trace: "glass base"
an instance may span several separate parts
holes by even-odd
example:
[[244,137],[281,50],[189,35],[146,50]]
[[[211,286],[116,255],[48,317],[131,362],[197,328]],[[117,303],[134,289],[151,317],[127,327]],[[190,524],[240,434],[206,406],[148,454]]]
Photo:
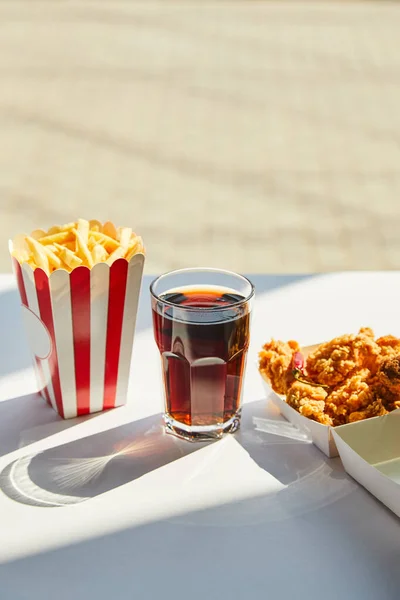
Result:
[[167,433],[191,442],[209,442],[221,438],[226,434],[235,432],[240,428],[241,410],[240,408],[230,420],[220,424],[208,426],[190,426],[177,421],[167,414],[164,414],[165,429]]

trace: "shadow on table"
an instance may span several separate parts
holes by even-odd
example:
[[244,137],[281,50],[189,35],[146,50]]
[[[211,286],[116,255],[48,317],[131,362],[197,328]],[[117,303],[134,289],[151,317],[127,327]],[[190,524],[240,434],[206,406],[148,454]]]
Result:
[[50,436],[94,417],[96,415],[89,415],[73,419],[63,419],[46,402],[38,393],[33,393],[0,402],[0,456],[1,456]]
[[296,473],[296,478],[300,478],[306,473],[310,473],[310,465],[319,464],[327,458],[321,453],[317,452],[310,439],[297,428],[293,426],[281,416],[277,408],[263,399],[244,405],[241,427],[239,431],[235,434],[235,438],[257,464],[263,469],[271,474],[282,483],[286,485],[293,482],[293,473]]
[[[60,506],[78,503],[121,486],[195,451],[204,447],[205,443],[189,443],[170,435],[165,434],[161,415],[155,415],[150,417],[48,449],[37,454],[30,454],[17,459],[6,467],[0,475],[0,488],[11,498],[22,503],[39,506]],[[266,401],[261,401],[245,405],[243,417],[243,431],[237,434],[236,438],[262,468],[269,471],[284,483],[294,467],[298,471],[299,465],[286,465],[289,472],[286,478],[282,464],[276,469],[274,465],[277,452],[282,452],[281,447],[274,445],[278,438],[286,444],[295,441],[273,436],[274,444],[262,433],[256,432],[253,423],[253,418],[268,414],[273,420],[280,417],[276,414],[266,413]],[[15,418],[17,413],[24,414],[27,432],[22,437],[27,444],[32,441],[29,431],[54,433],[68,425],[69,421],[64,421],[39,398],[25,398],[11,401],[12,412],[5,411],[10,426],[19,420]],[[296,452],[296,457],[303,457],[302,453]],[[269,452],[264,452],[267,443]],[[42,425],[42,417],[47,421]]]
[[[48,449],[37,454],[30,454],[16,460],[7,466],[0,475],[0,488],[11,498],[21,503],[39,506],[62,506],[78,503],[126,484],[204,447],[204,443],[189,443],[164,433],[161,415],[155,415],[150,417]],[[339,463],[328,461],[306,438],[299,439],[299,431],[294,427],[290,436],[287,422],[280,416],[275,408],[268,405],[265,400],[244,404],[241,430],[233,437],[259,466],[287,487],[300,481],[305,488],[309,478],[319,478],[322,488],[331,477],[342,478],[348,488],[348,481]],[[268,425],[268,431],[260,429],[260,421]],[[286,492],[283,502],[292,500],[292,496]],[[321,489],[321,496],[316,499],[321,504],[325,490]]]
[[[334,585],[324,585],[324,600],[352,600],[361,596],[366,600],[393,600],[398,597],[400,578],[398,567],[399,533],[397,519],[364,490],[346,476],[336,459],[328,459],[309,444],[275,434],[256,432],[252,439],[251,428],[236,437],[262,468],[275,469],[276,475],[288,481],[286,487],[277,492],[214,505],[181,513],[178,508],[171,516],[135,526],[130,526],[40,554],[24,557],[0,566],[0,582],[3,591],[2,600],[47,598],[58,588],[62,598],[83,597],[107,600],[117,592],[117,598],[135,598],[139,589],[141,600],[152,600],[159,597],[184,598],[189,589],[193,600],[203,599],[205,585],[210,587],[209,598],[251,599],[265,596],[266,585],[270,597],[285,600],[295,598],[321,599],[321,581],[334,581]],[[61,445],[53,457],[42,452],[31,475],[48,489],[95,494],[130,480],[179,458],[186,452],[196,450],[193,445],[161,435],[159,416],[141,422],[83,440],[84,446]],[[94,458],[104,447],[113,456],[132,445],[133,435],[142,448],[136,455],[131,450],[106,473],[110,461],[98,476],[93,470],[85,483],[80,480],[79,470],[48,479],[48,474],[57,463],[71,465],[71,459],[84,455]],[[274,415],[265,410],[260,401],[245,406],[245,422],[249,426],[254,416],[273,420]],[[203,488],[186,486],[179,490],[185,507],[185,494],[203,494]],[[150,498],[148,502],[162,503],[164,499],[161,484],[158,498]],[[71,521],[71,537],[81,534]],[[202,585],[193,585],[193,575],[202,578]],[[179,589],[165,588],[175,581],[179,583]],[[99,533],[103,524],[100,510],[98,521]],[[212,477],[203,484],[216,485]],[[93,442],[96,451],[89,450]]]
[[170,435],[165,434],[161,415],[156,415],[121,426],[31,455],[20,458],[8,465],[0,475],[0,488],[11,498],[21,503],[38,506],[63,506],[78,503],[121,486],[195,451],[205,444],[186,442]]
[[0,330],[3,338],[7,343],[6,351],[2,351],[0,365],[0,377],[11,373],[28,368],[32,366],[32,362],[26,337],[23,329],[23,325],[21,315],[21,304],[19,295],[16,289],[0,292]]

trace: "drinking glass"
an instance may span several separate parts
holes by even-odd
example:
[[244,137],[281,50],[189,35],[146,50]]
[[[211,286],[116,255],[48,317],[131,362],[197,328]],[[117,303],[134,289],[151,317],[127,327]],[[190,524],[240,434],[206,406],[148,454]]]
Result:
[[249,339],[250,321],[254,287],[247,278],[232,272],[208,268],[193,268],[174,271],[163,275],[153,281],[150,287],[155,340],[161,356],[165,397],[165,411],[164,415],[166,431],[191,441],[205,441],[221,437],[226,433],[237,431],[240,425],[243,383]]

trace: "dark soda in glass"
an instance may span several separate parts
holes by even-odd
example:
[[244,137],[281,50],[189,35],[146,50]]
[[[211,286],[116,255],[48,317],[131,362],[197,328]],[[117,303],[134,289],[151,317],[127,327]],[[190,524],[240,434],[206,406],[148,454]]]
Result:
[[167,429],[191,440],[201,439],[212,431],[217,438],[222,433],[234,431],[239,425],[243,376],[249,342],[250,306],[245,297],[231,289],[215,286],[185,286],[162,293],[153,302],[153,322],[155,339],[161,354],[166,404],[165,416]]

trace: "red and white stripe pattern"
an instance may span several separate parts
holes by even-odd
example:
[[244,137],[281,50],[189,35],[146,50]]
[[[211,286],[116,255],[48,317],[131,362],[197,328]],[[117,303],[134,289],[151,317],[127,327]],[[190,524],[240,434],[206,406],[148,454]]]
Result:
[[41,268],[34,270],[27,264],[21,265],[13,256],[12,260],[22,304],[39,319],[50,340],[51,351],[47,357],[40,356],[37,345],[38,335],[28,330],[40,392],[63,418],[71,418],[125,404],[127,393],[132,349],[144,260],[144,256],[138,253],[128,262],[124,259],[119,259],[110,267],[103,263],[97,264],[90,270],[86,267],[78,267],[69,273],[64,270],[56,270],[49,278]]

